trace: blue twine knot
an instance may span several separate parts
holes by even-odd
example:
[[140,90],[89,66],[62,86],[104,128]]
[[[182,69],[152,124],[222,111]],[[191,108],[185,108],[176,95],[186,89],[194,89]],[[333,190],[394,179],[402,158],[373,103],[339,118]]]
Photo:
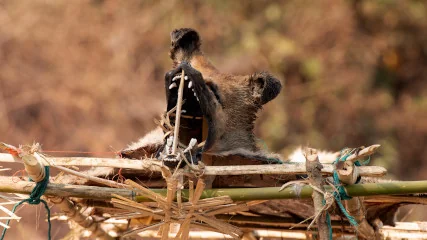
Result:
[[[353,198],[347,194],[343,185],[340,183],[338,174],[335,167],[335,168],[333,172],[333,181],[334,187],[338,190],[333,192],[333,196],[340,210],[348,220],[352,226],[357,227],[358,225],[357,221],[354,218],[354,217],[349,214],[343,205],[341,201],[342,200],[348,200]],[[340,154],[334,162],[334,165],[336,166],[337,163],[341,161],[343,162],[347,160],[347,159],[353,152],[353,150],[349,151],[345,154],[343,154],[343,152],[348,149],[343,149]],[[330,217],[328,213],[327,214],[326,219],[329,230],[329,239],[333,240],[332,239],[332,229]],[[358,162],[357,160],[354,164],[357,166],[365,165],[369,163],[370,161],[370,157],[362,163]]]
[[[50,240],[51,238],[51,229],[50,214],[50,210],[46,201],[42,199],[41,198],[46,190],[48,185],[50,172],[48,166],[45,166],[45,177],[42,181],[38,182],[32,191],[29,197],[29,198],[23,200],[14,205],[12,212],[14,213],[17,207],[26,202],[32,205],[38,205],[39,203],[43,203],[45,208],[47,212],[48,230],[48,239]],[[2,234],[0,240],[3,240],[5,236],[7,229],[8,228],[4,228],[2,232]],[[8,219],[6,223],[7,227],[9,225],[10,221],[10,219]]]

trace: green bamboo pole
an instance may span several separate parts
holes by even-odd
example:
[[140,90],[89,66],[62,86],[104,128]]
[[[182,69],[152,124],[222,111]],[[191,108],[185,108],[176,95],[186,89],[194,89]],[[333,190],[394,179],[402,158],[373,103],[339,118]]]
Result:
[[[201,199],[206,198],[222,196],[229,196],[235,201],[267,200],[278,199],[287,199],[310,198],[313,190],[310,186],[294,186],[286,187],[283,191],[279,192],[280,187],[254,188],[238,188],[208,189],[204,190]],[[139,196],[130,190],[125,189],[92,186],[72,185],[49,183],[45,193],[45,195],[64,197],[72,197],[94,199],[102,199],[107,200],[111,198],[111,194],[117,194],[124,197],[133,198],[139,202],[150,200],[143,196]],[[370,183],[349,185],[345,187],[348,195],[353,197],[360,196],[389,195],[404,194],[427,193],[427,181],[399,181],[401,182],[377,183]],[[22,181],[15,182],[9,177],[0,177],[0,192],[29,194],[36,184],[34,182]],[[150,189],[153,191],[166,196],[166,189]],[[188,190],[185,189],[181,191],[184,198],[188,198]],[[332,191],[331,186],[325,186],[326,191]]]
[[[230,196],[235,201],[267,200],[278,199],[287,199],[310,198],[313,190],[310,186],[306,185],[305,186],[299,187],[293,186],[285,188],[283,191],[279,192],[280,187],[252,188],[206,189],[201,198],[206,198],[222,196]],[[402,182],[378,183],[370,183],[349,185],[345,187],[347,194],[352,197],[361,196],[388,195],[406,194],[423,193],[427,192],[427,181],[400,181]],[[144,196],[137,196],[136,201],[145,201]],[[188,191],[184,190],[182,191],[183,197],[188,198]],[[332,191],[332,186],[325,186],[325,191]],[[164,195],[166,190],[156,190],[156,192]]]

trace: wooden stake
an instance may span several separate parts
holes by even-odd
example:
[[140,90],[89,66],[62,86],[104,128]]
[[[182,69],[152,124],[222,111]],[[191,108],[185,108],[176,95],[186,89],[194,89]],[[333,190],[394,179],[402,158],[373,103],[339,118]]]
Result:
[[[373,228],[367,221],[365,215],[365,210],[362,197],[354,197],[351,199],[346,201],[346,208],[349,214],[354,217],[354,218],[358,224],[357,229],[358,233],[363,237],[367,239],[375,239],[376,237],[375,232]],[[344,163],[343,169],[337,170],[338,175],[340,182],[348,185],[351,184],[355,184],[359,178],[359,174],[358,167],[354,165],[354,161],[350,160],[346,160]],[[366,154],[366,152],[371,152],[376,150],[379,146],[374,146],[368,149],[361,154]],[[365,147],[361,152],[366,149]]]
[[346,208],[349,214],[354,217],[354,218],[358,224],[357,229],[358,233],[363,237],[367,239],[374,239],[376,238],[374,229],[373,228],[367,221],[365,217],[365,211],[366,213],[363,203],[363,198],[361,197],[355,197],[349,200],[346,200]]
[[309,180],[311,185],[316,188],[322,192],[317,191],[313,191],[312,196],[314,205],[315,213],[315,220],[318,226],[319,238],[321,240],[329,240],[329,229],[326,220],[327,209],[325,209],[325,203],[324,194],[325,190],[323,186],[324,186],[324,180],[322,177],[321,170],[323,167],[318,158],[317,151],[314,149],[307,148],[305,151],[306,163],[306,168]]

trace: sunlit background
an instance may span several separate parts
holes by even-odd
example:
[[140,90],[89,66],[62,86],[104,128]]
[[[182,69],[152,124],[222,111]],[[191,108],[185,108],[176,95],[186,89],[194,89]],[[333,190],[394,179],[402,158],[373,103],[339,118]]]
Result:
[[[40,142],[45,150],[84,151],[108,153],[122,148],[155,127],[153,119],[165,110],[164,74],[172,68],[169,56],[169,31],[179,27],[191,27],[198,30],[203,40],[203,49],[212,62],[224,73],[247,74],[267,69],[283,82],[284,87],[279,97],[267,105],[259,115],[256,132],[261,148],[286,155],[300,145],[337,151],[345,147],[367,146],[378,143],[382,145],[380,153],[375,155],[371,163],[387,167],[390,178],[405,180],[427,179],[427,1],[348,0],[238,1],[213,0],[209,1],[170,1],[36,0],[0,0],[0,141],[15,145]],[[45,232],[35,228],[45,229],[44,212],[39,209],[42,216],[36,226],[34,218],[35,207],[27,207],[23,210],[31,213],[7,233],[19,239],[46,239]],[[54,224],[55,239],[64,235],[66,227]]]

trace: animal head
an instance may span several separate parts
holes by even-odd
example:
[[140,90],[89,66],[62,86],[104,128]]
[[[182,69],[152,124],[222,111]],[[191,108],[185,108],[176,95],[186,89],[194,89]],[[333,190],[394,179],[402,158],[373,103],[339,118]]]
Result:
[[[182,28],[171,31],[171,41],[170,56],[173,62],[173,68],[179,68],[183,64],[187,64],[199,72],[200,72],[207,89],[203,95],[209,94],[213,96],[211,101],[206,103],[211,111],[211,115],[215,117],[209,128],[210,134],[215,135],[215,146],[222,150],[236,148],[255,149],[255,143],[253,139],[253,130],[258,111],[263,105],[272,100],[281,92],[281,82],[268,72],[260,72],[242,76],[222,73],[212,64],[204,54],[201,48],[201,38],[196,30],[189,28]],[[186,89],[183,96],[188,96],[183,106],[187,114],[196,113],[201,113],[193,106],[201,105],[192,100],[192,92],[186,93]],[[176,105],[175,94],[170,94],[169,84],[174,84],[167,81],[166,91],[168,98],[168,110]],[[225,145],[220,147],[217,145]],[[177,74],[176,71],[172,74]]]
[[208,81],[211,81],[217,84],[226,81],[232,81],[237,79],[234,79],[243,77],[243,80],[238,81],[251,89],[253,98],[262,105],[263,105],[272,100],[281,92],[281,82],[268,72],[261,72],[243,76],[236,76],[224,74],[221,74],[213,64],[206,57],[201,49],[201,38],[196,30],[189,28],[179,28],[181,29],[176,29],[171,32],[171,43],[170,56],[173,61],[173,65],[174,67],[183,62],[188,62],[193,67],[202,73],[203,77]]

